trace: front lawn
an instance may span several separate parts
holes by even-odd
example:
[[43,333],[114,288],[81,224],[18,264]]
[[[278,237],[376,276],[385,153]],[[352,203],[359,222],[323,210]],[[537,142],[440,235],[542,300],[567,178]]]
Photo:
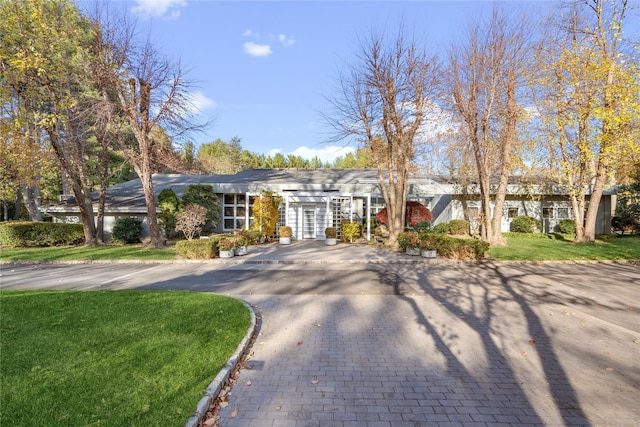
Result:
[[250,313],[239,300],[213,294],[176,292],[127,291],[0,291],[0,352],[2,359],[0,366],[1,426],[182,426],[193,414],[204,390],[223,367],[247,331],[250,323]]
[[4,247],[0,249],[0,260],[7,261],[64,261],[79,260],[84,261],[107,260],[140,260],[147,261],[170,260],[176,259],[175,247],[171,246],[163,249],[148,249],[139,243],[138,245],[113,245],[89,247],[85,246],[47,247],[15,248],[8,248]]
[[512,235],[506,236],[507,246],[490,248],[488,255],[493,259],[501,260],[536,261],[561,260],[575,261],[584,260],[640,260],[640,236],[610,237],[604,240],[597,240],[592,244],[576,244],[568,240],[545,238],[517,237]]

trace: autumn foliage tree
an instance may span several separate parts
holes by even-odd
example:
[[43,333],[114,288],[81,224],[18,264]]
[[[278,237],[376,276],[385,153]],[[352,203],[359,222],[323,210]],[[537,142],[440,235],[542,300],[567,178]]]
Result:
[[552,21],[548,27],[549,33],[540,47],[537,85],[538,89],[537,104],[549,144],[548,155],[560,166],[552,171],[568,189],[576,228],[575,242],[591,242],[595,240],[597,213],[605,186],[611,182],[617,171],[632,164],[640,153],[640,145],[637,140],[640,121],[640,72],[637,53],[623,48],[629,42],[624,33],[628,1],[589,0],[574,6]]

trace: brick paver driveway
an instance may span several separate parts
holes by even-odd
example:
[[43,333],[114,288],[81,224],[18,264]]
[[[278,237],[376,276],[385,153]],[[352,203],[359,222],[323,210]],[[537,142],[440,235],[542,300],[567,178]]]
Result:
[[[640,267],[636,264],[515,264],[505,263],[383,264],[345,264],[223,265],[201,264],[115,265],[42,265],[2,266],[1,288],[111,289],[179,289],[236,295],[253,305],[262,319],[249,369],[242,370],[227,407],[221,410],[221,426],[522,426],[527,425],[640,426]],[[345,253],[335,254],[336,259],[345,257]]]

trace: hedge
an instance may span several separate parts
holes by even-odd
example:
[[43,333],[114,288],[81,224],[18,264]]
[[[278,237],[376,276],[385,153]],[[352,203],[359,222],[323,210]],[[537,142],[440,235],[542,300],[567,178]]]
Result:
[[485,241],[477,239],[469,239],[450,237],[442,234],[430,233],[425,235],[421,235],[421,240],[429,240],[429,246],[434,247],[440,257],[465,260],[476,260],[484,258],[485,254],[489,250],[490,244]]
[[0,244],[10,247],[36,247],[57,246],[80,245],[84,243],[84,232],[82,224],[75,224],[42,222],[17,221],[11,222],[0,223]]
[[540,232],[542,229],[542,222],[536,218],[525,216],[518,216],[512,219],[510,226],[510,231],[520,233],[529,233]]
[[201,239],[197,240],[181,240],[176,242],[175,249],[178,255],[188,259],[208,259],[215,258],[218,251],[217,239]]

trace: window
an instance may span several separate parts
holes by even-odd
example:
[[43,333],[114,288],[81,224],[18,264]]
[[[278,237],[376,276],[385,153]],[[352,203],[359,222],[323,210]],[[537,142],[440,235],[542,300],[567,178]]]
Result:
[[513,218],[517,217],[519,213],[519,208],[508,208],[507,213],[507,217],[512,219]]
[[557,217],[560,219],[569,219],[569,208],[558,208],[557,211]]
[[[244,228],[246,223],[246,205],[245,207],[246,197],[244,194],[225,194],[223,198],[223,229],[227,231]],[[250,198],[251,203],[255,198]],[[251,205],[249,210],[251,213]]]
[[543,218],[548,219],[553,218],[554,216],[554,209],[549,207],[550,208],[543,208]]

